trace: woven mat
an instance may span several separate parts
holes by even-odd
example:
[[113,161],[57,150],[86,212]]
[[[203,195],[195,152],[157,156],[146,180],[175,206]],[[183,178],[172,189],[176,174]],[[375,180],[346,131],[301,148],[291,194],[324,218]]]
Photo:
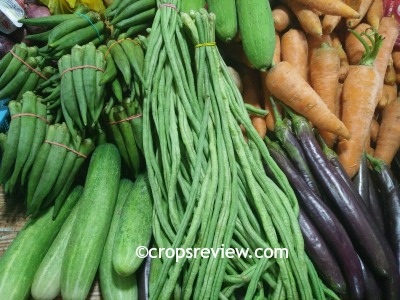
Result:
[[[0,257],[3,255],[8,246],[13,240],[17,234],[19,230],[23,227],[27,219],[23,218],[22,209],[17,206],[8,204],[6,205],[3,191],[0,187]],[[90,295],[87,299],[94,300],[99,300],[101,299],[98,281],[96,281],[93,286]],[[56,299],[62,299],[61,297]]]

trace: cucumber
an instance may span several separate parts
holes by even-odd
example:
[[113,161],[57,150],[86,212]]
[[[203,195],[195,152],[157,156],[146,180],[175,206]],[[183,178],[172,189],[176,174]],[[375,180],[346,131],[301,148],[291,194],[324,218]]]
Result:
[[99,270],[100,285],[102,296],[105,300],[112,300],[116,299],[123,300],[123,299],[130,300],[138,299],[138,292],[136,278],[135,274],[128,276],[120,276],[114,269],[112,263],[112,254],[115,237],[122,211],[126,200],[128,196],[134,187],[133,181],[126,179],[121,179],[119,186],[118,196],[109,232],[100,263]]
[[52,207],[38,217],[28,221],[10,245],[0,260],[0,299],[15,300],[27,299],[30,294],[30,289],[36,272],[40,264],[65,221],[82,194],[83,187],[77,186],[70,194],[60,212],[55,220],[52,219],[53,208]]
[[136,255],[136,249],[140,246],[149,246],[152,234],[152,216],[153,212],[150,192],[147,180],[147,174],[143,173],[138,175],[138,176],[134,183],[134,188],[127,198],[122,211],[117,232],[115,237],[112,262],[117,273],[123,276],[127,276],[134,273],[140,266],[143,260]]
[[[187,13],[189,13],[191,9],[192,10],[198,11],[201,8],[205,8],[206,2],[205,0],[183,0],[185,1],[181,1],[180,7],[180,11]],[[226,1],[221,1],[224,2]]]
[[228,0],[224,1],[216,0],[207,0],[208,7],[208,11],[215,14],[216,16],[215,28],[217,37],[224,42],[229,42],[236,36],[238,27],[237,21],[236,2],[235,0]]
[[273,58],[276,43],[275,40],[275,32],[273,18],[269,1],[261,0],[253,0],[250,6],[247,0],[237,0],[236,2],[237,14],[240,34],[244,51],[251,64],[257,69],[265,71],[271,66]]
[[31,295],[36,300],[50,300],[56,298],[60,292],[60,279],[62,262],[65,251],[79,208],[79,202],[74,208],[63,225],[41,263],[35,274],[31,289]]
[[78,213],[68,242],[61,269],[61,293],[64,300],[73,300],[86,299],[89,292],[99,265],[104,246],[107,238],[114,210],[117,197],[120,178],[121,166],[121,159],[117,148],[112,144],[107,143],[99,146],[94,150],[90,162]]

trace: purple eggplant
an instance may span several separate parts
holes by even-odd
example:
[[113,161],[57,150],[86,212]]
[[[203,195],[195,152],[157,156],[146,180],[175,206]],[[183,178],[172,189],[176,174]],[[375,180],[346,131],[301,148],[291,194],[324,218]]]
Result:
[[151,257],[149,256],[148,255],[138,271],[139,276],[138,277],[138,300],[149,300],[149,281],[150,271]]
[[400,189],[399,184],[390,169],[388,165],[381,160],[368,156],[368,160],[370,161],[382,195],[382,201],[385,224],[385,232],[396,258],[399,272],[400,274]]
[[365,153],[363,153],[363,154],[360,166],[358,173],[354,176],[353,181],[354,184],[358,192],[358,193],[365,204],[368,210],[370,210],[369,188],[369,174],[367,158]]
[[374,182],[372,172],[370,169],[369,171],[368,177],[369,181],[369,193],[370,207],[370,211],[375,220],[377,225],[383,234],[385,231],[383,211],[383,210],[378,189],[377,189],[375,181]]
[[382,293],[378,282],[373,274],[363,262],[361,258],[359,258],[362,269],[363,276],[365,284],[365,300],[381,300],[382,298]]
[[310,259],[313,263],[317,271],[327,286],[337,293],[342,294],[346,294],[346,283],[335,258],[318,230],[303,210],[300,208],[299,219],[299,224],[304,239],[306,252]]
[[294,129],[310,165],[326,194],[339,212],[339,217],[345,227],[363,260],[380,276],[390,276],[390,265],[394,258],[387,241],[382,234],[367,210],[360,202],[352,190],[339,174],[337,170],[326,157],[316,139],[310,125],[306,119],[300,116],[290,112]]
[[357,254],[347,233],[342,225],[335,215],[330,209],[309,187],[282,150],[277,143],[272,142],[267,138],[265,138],[270,155],[275,161],[284,173],[295,192],[299,201],[299,205],[301,206],[324,237],[326,242],[340,265],[341,269],[346,280],[348,290],[353,299],[362,299],[364,294],[364,287],[361,266],[359,262]]

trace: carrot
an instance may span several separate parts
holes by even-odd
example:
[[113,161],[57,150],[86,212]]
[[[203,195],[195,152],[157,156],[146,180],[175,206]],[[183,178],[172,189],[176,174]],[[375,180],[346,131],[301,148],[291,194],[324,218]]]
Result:
[[282,61],[270,69],[266,78],[266,85],[271,94],[291,108],[308,119],[316,127],[339,135],[345,138],[350,138],[349,132],[342,122],[329,109],[322,99],[290,63]]
[[342,44],[340,40],[337,36],[332,34],[333,38],[332,39],[332,46],[337,49],[340,60],[339,80],[339,82],[343,83],[348,73],[349,63],[347,55],[343,48]]
[[380,126],[378,121],[374,118],[373,118],[371,123],[370,130],[370,140],[375,143],[377,140],[379,129]]
[[398,97],[393,101],[384,109],[377,139],[374,157],[382,160],[390,165],[396,153],[399,149],[400,143],[400,98]]
[[275,33],[275,48],[273,58],[273,64],[276,64],[281,61],[281,39],[278,32],[276,30]]
[[[348,58],[349,64],[354,65],[358,63],[365,50],[363,45],[354,35],[349,32],[346,34],[345,41],[345,50]],[[370,25],[366,23],[360,23],[354,30],[355,32],[360,34],[360,33],[365,31],[370,28]],[[372,43],[369,41],[366,42],[370,45]]]
[[290,11],[286,6],[282,5],[277,5],[272,11],[272,15],[274,23],[275,30],[279,32],[283,31],[288,28],[292,21],[292,17],[293,17]]
[[338,88],[335,101],[335,114],[340,120],[342,112],[341,114],[342,109],[341,104],[342,103],[341,98],[342,100],[343,83],[340,83],[339,81]]
[[322,27],[320,19],[318,15],[311,9],[305,5],[292,0],[282,0],[283,3],[286,4],[296,17],[302,28],[305,32],[314,35],[318,36],[322,34]]
[[383,85],[383,80],[386,70],[387,64],[391,55],[396,39],[399,33],[398,24],[395,18],[387,17],[382,17],[379,28],[378,33],[385,38],[385,40],[378,54],[376,59],[375,66],[382,79],[382,83]]
[[322,30],[324,34],[328,34],[332,33],[335,28],[337,27],[340,22],[342,18],[341,16],[325,15],[322,20]]
[[324,14],[341,16],[347,18],[358,18],[360,17],[357,11],[352,8],[340,0],[295,0],[298,2],[320,11]]
[[392,56],[390,56],[389,59],[384,78],[384,83],[388,85],[394,85],[396,82],[396,71],[394,67],[393,62]]
[[395,100],[397,98],[398,94],[398,89],[397,85],[388,85],[384,84],[383,86],[383,90],[385,90],[387,94],[388,98],[388,104]]
[[400,73],[398,72],[396,72],[396,83],[399,84],[400,84]]
[[380,22],[383,16],[383,0],[373,0],[373,1],[366,15],[366,19],[368,24],[372,26],[371,27],[377,30],[378,30]]
[[344,2],[349,6],[354,9],[354,10],[359,11],[359,10],[362,0],[345,0]]
[[397,73],[400,73],[400,50],[396,49],[395,48],[392,52],[392,57],[393,65]]
[[388,91],[384,88],[382,88],[379,93],[378,96],[377,103],[377,107],[378,109],[382,109],[382,108],[386,107],[389,102],[389,96]]
[[378,51],[382,45],[384,39],[375,30],[373,35],[369,35],[367,39],[371,42],[370,46],[363,37],[367,35],[366,31],[360,34],[351,29],[351,32],[361,41],[365,48],[365,52],[358,64],[350,66],[349,72],[343,85],[342,100],[342,114],[341,119],[350,132],[351,138],[347,140],[343,139],[339,139],[337,150],[339,158],[348,175],[352,178],[359,170],[362,154],[365,149],[365,144],[368,137],[372,120],[375,110],[380,89],[380,76],[374,64]]
[[[328,43],[323,43],[320,48],[316,49],[313,53],[310,62],[310,83],[313,88],[329,108],[331,112],[336,113],[336,102],[338,90],[339,80],[340,58],[337,50],[329,45]],[[332,147],[337,137],[336,135],[326,131],[320,130],[321,136],[329,147]]]
[[324,34],[320,36],[308,35],[307,34],[308,53],[308,62],[310,62],[312,56],[314,51],[319,48],[320,48],[323,43],[325,43],[331,45],[332,43],[332,41],[330,35]]
[[308,68],[308,45],[307,41],[306,36],[303,31],[296,29],[289,29],[286,33],[282,35],[281,42],[281,54],[282,60],[288,62],[297,69],[298,73],[302,76],[304,80],[307,80]]
[[[259,71],[254,69],[247,68],[243,68],[241,75],[243,86],[243,98],[244,102],[252,105],[257,108],[261,108],[261,104],[260,106],[262,96],[261,93],[261,85]],[[252,124],[258,133],[261,138],[264,139],[267,129],[265,118],[259,116],[251,115]]]
[[346,23],[349,28],[353,28],[358,25],[365,16],[371,5],[373,1],[374,0],[362,0],[360,6],[358,10],[359,16],[358,18],[351,18],[346,20]]

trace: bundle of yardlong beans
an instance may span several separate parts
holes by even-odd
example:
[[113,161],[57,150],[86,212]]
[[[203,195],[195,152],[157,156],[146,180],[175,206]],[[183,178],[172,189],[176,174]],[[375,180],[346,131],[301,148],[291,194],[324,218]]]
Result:
[[[215,16],[204,11],[178,15],[179,1],[159,1],[159,7],[150,33],[145,60],[144,75],[147,79],[144,89],[143,120],[143,146],[155,207],[153,229],[156,246],[160,248],[228,248],[249,249],[251,254],[257,248],[286,248],[289,254],[287,258],[276,257],[259,259],[255,257],[212,257],[203,260],[200,256],[189,258],[162,257],[162,264],[150,292],[151,299],[169,299],[173,296],[182,299],[229,299],[238,289],[245,293],[245,299],[314,299],[337,298],[335,294],[324,286],[304,252],[304,244],[298,221],[299,210],[297,200],[284,175],[270,156],[266,147],[253,127],[242,98],[232,78],[215,45],[214,24]],[[267,177],[263,168],[263,161],[273,170],[274,179]],[[245,128],[249,141],[245,142],[240,125]],[[183,29],[189,32],[192,42],[187,39]]]

